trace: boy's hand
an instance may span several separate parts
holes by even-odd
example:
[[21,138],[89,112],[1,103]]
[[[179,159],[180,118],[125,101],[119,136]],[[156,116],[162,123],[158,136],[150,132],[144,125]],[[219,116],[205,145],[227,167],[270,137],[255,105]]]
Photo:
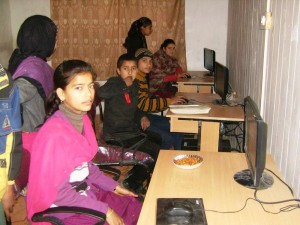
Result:
[[7,220],[10,221],[10,217],[15,200],[14,192],[14,188],[13,185],[8,185],[6,189],[6,191],[3,196],[1,202],[2,200],[3,209],[5,213],[6,217]]
[[150,122],[148,118],[145,116],[141,118],[141,127],[144,132],[150,125]]
[[132,85],[133,84],[133,80],[132,76],[127,76],[129,77],[124,78],[124,81],[128,87]]
[[176,104],[182,104],[187,102],[187,99],[183,96],[176,96],[172,98],[171,99],[171,105]]

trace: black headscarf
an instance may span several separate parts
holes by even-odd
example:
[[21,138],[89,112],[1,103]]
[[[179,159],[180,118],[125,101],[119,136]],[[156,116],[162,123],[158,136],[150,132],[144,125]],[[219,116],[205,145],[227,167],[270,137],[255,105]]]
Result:
[[36,56],[46,61],[46,58],[52,55],[55,47],[57,32],[57,28],[53,21],[49,18],[45,16],[39,15],[36,15],[29,17],[24,21],[19,30],[17,38],[17,42],[18,48],[14,50],[10,58],[9,63],[8,69],[11,74],[15,74],[14,73],[21,62],[25,59],[30,56]]

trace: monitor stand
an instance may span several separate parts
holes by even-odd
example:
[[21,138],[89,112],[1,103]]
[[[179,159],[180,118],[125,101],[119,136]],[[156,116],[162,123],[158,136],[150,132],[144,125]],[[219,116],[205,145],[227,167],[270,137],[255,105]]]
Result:
[[202,74],[207,77],[211,77],[215,75],[211,72],[207,72],[209,73]]
[[227,105],[227,104],[226,100],[220,99],[216,99],[216,101],[215,99],[213,103],[217,105]]
[[253,183],[252,177],[250,172],[251,171],[247,169],[237,172],[234,176],[234,180],[241,185],[248,188],[261,190],[266,189],[272,186],[274,181],[272,176],[265,172],[263,172],[260,182],[259,186],[257,187],[254,186]]

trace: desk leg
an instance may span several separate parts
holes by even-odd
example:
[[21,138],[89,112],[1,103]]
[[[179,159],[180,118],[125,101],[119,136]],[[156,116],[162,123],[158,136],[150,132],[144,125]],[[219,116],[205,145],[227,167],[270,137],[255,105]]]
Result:
[[200,151],[218,152],[219,136],[219,131],[220,123],[218,122],[214,122],[202,121],[201,126],[201,134]]
[[187,85],[180,83],[178,83],[178,92],[192,93],[196,93],[198,92],[197,89],[197,85]]
[[211,86],[209,86],[199,85],[198,88],[199,88],[198,93],[212,93],[212,89]]

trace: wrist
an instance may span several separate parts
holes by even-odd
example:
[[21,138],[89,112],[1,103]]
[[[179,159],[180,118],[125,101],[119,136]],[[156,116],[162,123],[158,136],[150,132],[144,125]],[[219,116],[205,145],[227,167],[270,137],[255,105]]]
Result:
[[114,212],[113,209],[109,208],[108,209],[108,210],[106,214],[106,218],[110,217],[113,213]]

